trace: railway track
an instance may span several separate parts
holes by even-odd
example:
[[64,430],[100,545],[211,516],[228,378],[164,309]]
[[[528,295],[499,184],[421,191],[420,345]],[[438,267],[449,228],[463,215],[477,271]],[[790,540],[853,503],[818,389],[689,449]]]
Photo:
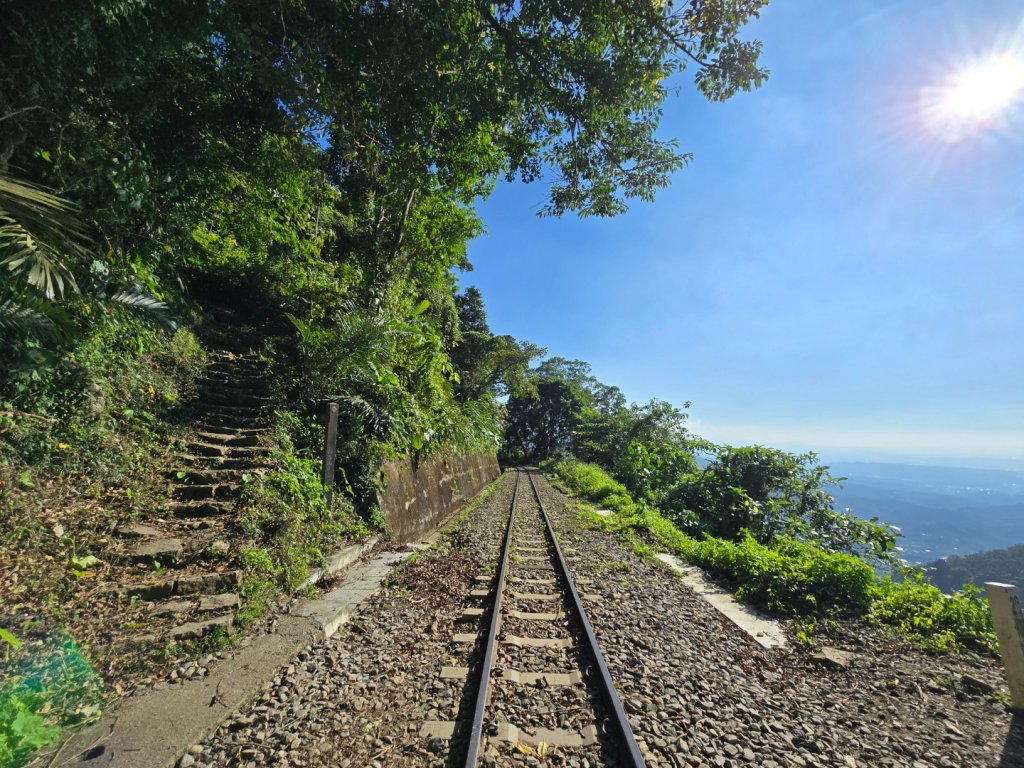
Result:
[[443,667],[441,680],[463,682],[461,705],[454,721],[427,721],[420,734],[449,745],[446,767],[474,768],[483,761],[488,764],[514,763],[521,755],[578,757],[574,764],[639,767],[645,764],[584,608],[588,595],[574,582],[531,471],[517,470],[515,487],[496,571],[480,575],[469,599],[479,604],[466,608],[463,621],[477,624],[477,631],[456,634],[452,643],[465,649],[466,666]]

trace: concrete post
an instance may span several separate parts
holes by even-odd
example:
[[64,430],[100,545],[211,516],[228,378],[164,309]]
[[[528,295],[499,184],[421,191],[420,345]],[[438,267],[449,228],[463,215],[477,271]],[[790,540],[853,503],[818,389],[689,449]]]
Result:
[[326,496],[328,507],[332,507],[337,444],[337,434],[339,410],[339,403],[331,402],[327,404],[325,415],[325,441],[322,471],[322,480],[326,490]]
[[985,586],[988,598],[994,628],[997,635],[1000,653],[1005,667],[1012,701],[1012,706],[1015,710],[1024,712],[1024,615],[1016,586],[986,581]]

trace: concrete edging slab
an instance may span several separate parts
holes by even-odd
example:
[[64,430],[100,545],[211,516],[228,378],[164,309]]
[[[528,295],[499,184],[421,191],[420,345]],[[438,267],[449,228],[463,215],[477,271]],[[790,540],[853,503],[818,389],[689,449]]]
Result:
[[780,623],[739,602],[730,594],[713,583],[705,577],[701,569],[686,565],[672,554],[660,553],[655,555],[656,559],[681,577],[682,581],[700,597],[765,649],[786,648],[787,642],[785,632]]

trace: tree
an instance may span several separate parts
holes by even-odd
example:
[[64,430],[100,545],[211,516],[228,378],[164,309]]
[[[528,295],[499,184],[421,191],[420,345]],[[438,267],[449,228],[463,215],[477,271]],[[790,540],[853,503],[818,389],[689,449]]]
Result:
[[514,396],[509,399],[507,410],[507,421],[501,455],[507,460],[514,462],[535,462],[571,451],[574,443],[574,434],[578,425],[581,406],[579,392],[564,381],[548,379],[539,379],[536,384],[536,395],[523,397]]
[[[390,430],[367,429],[363,436],[403,451],[411,440],[437,445],[445,435],[494,434],[500,396],[525,397],[538,378],[524,373],[537,348],[489,333],[481,303],[468,291],[457,306],[455,270],[469,268],[466,243],[483,231],[474,207],[501,179],[548,182],[547,214],[613,215],[635,199],[649,200],[687,159],[671,138],[658,135],[662,105],[683,68],[693,68],[697,89],[714,101],[759,84],[767,74],[758,64],[759,42],[741,40],[743,25],[757,16],[765,0],[526,0],[518,3],[430,0],[175,3],[90,0],[63,4],[13,4],[0,31],[0,171],[9,163],[85,211],[89,230],[104,233],[98,252],[110,284],[141,284],[156,298],[185,304],[193,287],[220,280],[237,303],[296,318],[302,359],[340,377],[314,385],[310,376],[296,376],[297,391],[308,401],[347,382],[382,415],[393,397],[409,419],[394,419]],[[559,380],[572,390],[550,401],[573,405],[572,424],[588,421],[582,407],[615,421],[626,402],[619,391],[568,368]],[[347,337],[365,323],[381,332],[381,350],[358,357],[368,369],[356,372],[340,360]],[[575,439],[569,430],[552,443],[561,449]]]
[[482,295],[476,286],[468,286],[464,292],[456,297],[455,302],[459,318],[459,331],[464,334],[473,333],[490,335],[490,329],[488,325]]
[[898,560],[893,529],[879,522],[877,518],[865,521],[846,513],[836,512],[828,488],[841,482],[829,474],[827,466],[818,464],[816,454],[793,454],[780,450],[756,445],[736,448],[729,446],[718,447],[714,460],[704,469],[685,474],[677,484],[666,492],[666,505],[681,521],[694,514],[700,531],[714,537],[739,541],[747,532],[764,545],[784,536],[810,540],[830,550],[853,553],[880,563],[894,563]]

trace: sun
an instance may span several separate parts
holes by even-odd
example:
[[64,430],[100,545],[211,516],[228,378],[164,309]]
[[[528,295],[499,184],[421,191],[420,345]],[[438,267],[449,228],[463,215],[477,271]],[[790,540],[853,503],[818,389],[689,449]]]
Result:
[[999,53],[973,62],[957,71],[941,83],[922,89],[921,104],[925,119],[931,129],[947,141],[960,141],[983,130],[1001,128],[1024,101],[1024,58],[1010,53]]

